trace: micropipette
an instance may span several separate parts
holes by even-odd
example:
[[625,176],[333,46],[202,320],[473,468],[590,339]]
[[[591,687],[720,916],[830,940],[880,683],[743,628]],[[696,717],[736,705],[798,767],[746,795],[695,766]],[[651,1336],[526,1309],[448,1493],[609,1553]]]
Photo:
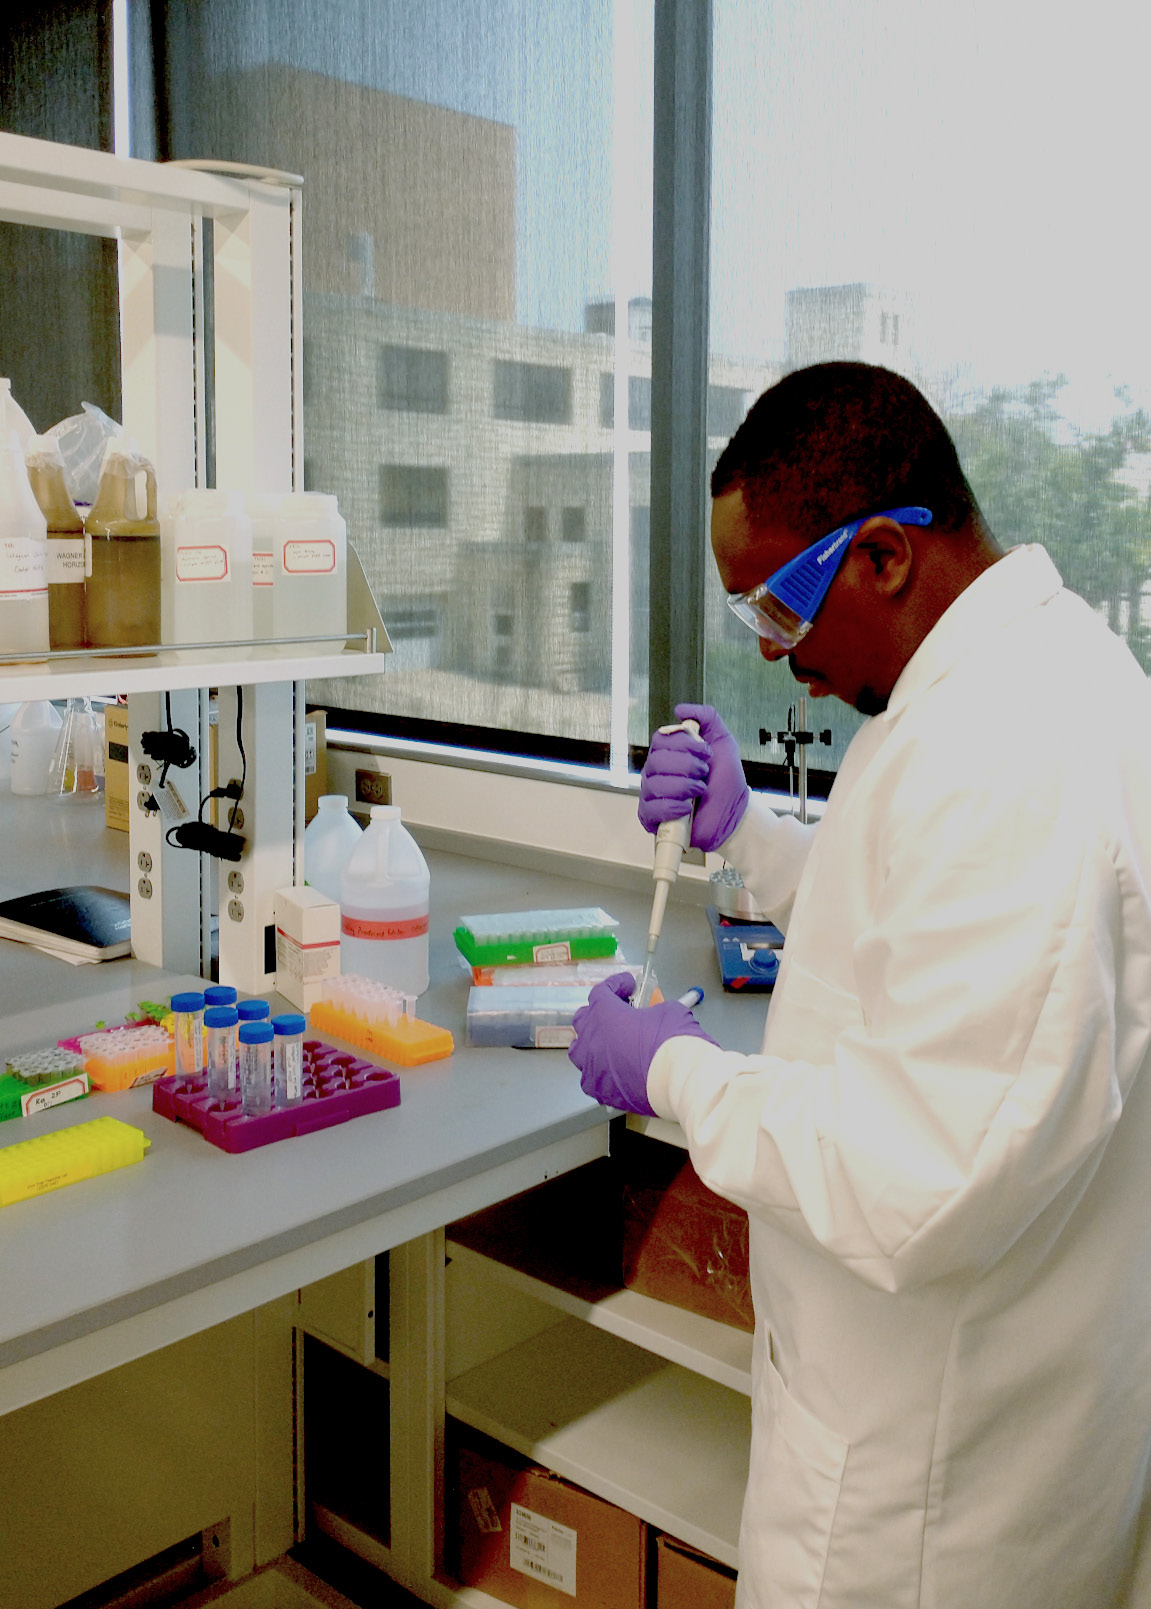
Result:
[[[690,843],[692,816],[690,811],[686,816],[662,823],[657,830],[653,866],[655,888],[649,925],[644,969],[631,998],[636,1008],[648,1005],[653,981],[654,959],[659,940],[670,887],[677,877],[683,853]],[[692,720],[659,728],[663,734],[686,730],[698,737],[700,725]]]

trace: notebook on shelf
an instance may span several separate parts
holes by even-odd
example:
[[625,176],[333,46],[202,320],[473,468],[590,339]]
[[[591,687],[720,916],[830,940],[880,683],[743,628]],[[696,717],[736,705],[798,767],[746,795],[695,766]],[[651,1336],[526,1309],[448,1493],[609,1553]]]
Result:
[[130,903],[128,894],[92,885],[77,885],[32,893],[0,902],[0,937],[27,943],[68,958],[97,961],[130,955]]

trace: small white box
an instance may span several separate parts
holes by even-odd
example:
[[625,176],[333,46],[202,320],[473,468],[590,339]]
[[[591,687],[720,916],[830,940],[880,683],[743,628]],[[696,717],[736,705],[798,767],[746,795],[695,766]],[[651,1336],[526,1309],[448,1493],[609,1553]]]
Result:
[[340,906],[308,885],[277,890],[275,906],[276,935],[277,991],[301,1010],[308,1011],[322,996],[324,982],[340,973]]

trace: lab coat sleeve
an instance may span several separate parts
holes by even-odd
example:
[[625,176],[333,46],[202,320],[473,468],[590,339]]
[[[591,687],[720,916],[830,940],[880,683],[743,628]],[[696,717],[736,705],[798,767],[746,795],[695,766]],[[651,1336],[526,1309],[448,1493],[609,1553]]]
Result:
[[[891,814],[877,851],[883,872],[874,917],[851,948],[857,1005],[820,1063],[726,1053],[697,1040],[674,1038],[659,1048],[649,1074],[648,1095],[656,1112],[683,1124],[697,1171],[712,1188],[806,1241],[812,1237],[867,1282],[891,1292],[955,1273],[984,1271],[1059,1197],[1071,1206],[1089,1182],[1151,1037],[1146,1004],[1117,1016],[1117,959],[1133,944],[1124,913],[1145,928],[1145,899],[1086,803],[1039,783],[1005,802],[989,781],[983,798],[911,789],[908,809]],[[828,982],[793,966],[788,988],[833,1002]],[[1149,986],[1147,954],[1125,958]]]
[[763,798],[752,793],[748,808],[735,832],[720,848],[723,858],[738,870],[745,885],[781,931],[786,932],[800,878],[813,840],[815,824],[802,824],[792,816],[777,817]]

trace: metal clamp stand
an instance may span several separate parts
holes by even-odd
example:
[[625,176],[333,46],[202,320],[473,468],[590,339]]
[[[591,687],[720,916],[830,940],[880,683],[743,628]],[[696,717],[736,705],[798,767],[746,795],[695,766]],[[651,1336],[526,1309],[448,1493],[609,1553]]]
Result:
[[[798,700],[798,705],[789,707],[787,729],[774,734],[766,729],[759,729],[759,742],[764,745],[774,742],[782,744],[785,751],[785,762],[789,771],[789,791],[793,774],[798,769],[799,821],[807,823],[808,784],[807,773],[807,747],[817,740],[817,733],[807,729],[807,699],[802,695]],[[831,728],[824,728],[818,734],[818,742],[829,747],[832,740]]]

